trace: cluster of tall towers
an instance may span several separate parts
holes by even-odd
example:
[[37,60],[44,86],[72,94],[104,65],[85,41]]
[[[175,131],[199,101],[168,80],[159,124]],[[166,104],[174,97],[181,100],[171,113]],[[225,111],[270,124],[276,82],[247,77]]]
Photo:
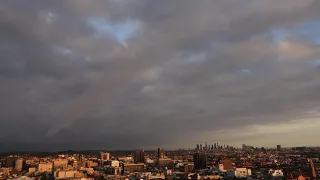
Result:
[[197,144],[196,146],[196,150],[204,151],[218,149],[228,149],[232,147],[230,146],[225,144],[221,145],[218,143],[216,143],[209,145],[206,143],[204,145],[202,144]]

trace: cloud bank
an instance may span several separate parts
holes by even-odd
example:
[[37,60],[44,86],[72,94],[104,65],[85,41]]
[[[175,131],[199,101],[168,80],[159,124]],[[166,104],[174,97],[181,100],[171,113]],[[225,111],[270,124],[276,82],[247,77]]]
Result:
[[[274,135],[287,125],[292,127],[299,122],[309,122],[308,118],[316,119],[320,101],[319,91],[320,87],[320,57],[319,14],[320,2],[313,0],[263,0],[173,1],[165,0],[157,2],[144,0],[128,1],[105,0],[89,1],[84,0],[70,1],[54,1],[30,0],[26,2],[14,0],[0,2],[0,84],[0,122],[1,149],[23,149],[25,144],[33,144],[34,149],[52,150],[57,149],[93,149],[102,148],[113,149],[145,147],[152,148],[159,146],[172,147],[192,147],[197,142],[225,141],[223,143],[243,144],[237,137],[242,134],[246,142],[254,144],[265,140],[268,146],[277,139]],[[261,129],[271,124],[282,124],[275,132],[269,131],[246,133],[248,127]],[[277,144],[295,145],[305,141],[298,138],[294,142],[282,137]],[[269,134],[270,140],[260,134]],[[235,130],[226,137],[226,132]],[[316,142],[309,141],[305,143],[312,144]]]

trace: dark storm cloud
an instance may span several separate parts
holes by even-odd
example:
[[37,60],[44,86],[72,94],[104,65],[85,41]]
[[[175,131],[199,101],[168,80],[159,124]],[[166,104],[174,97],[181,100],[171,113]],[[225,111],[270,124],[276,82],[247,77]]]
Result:
[[[149,147],[178,143],[203,132],[255,124],[283,121],[302,116],[310,109],[319,106],[319,98],[317,94],[320,87],[319,70],[312,62],[319,57],[319,46],[296,34],[288,35],[284,40],[276,42],[271,31],[281,28],[297,28],[304,22],[316,20],[319,16],[320,2],[311,0],[290,0],[196,1],[106,1],[102,0],[92,1],[81,0],[71,1],[47,1],[33,0],[26,2],[10,0],[1,2],[0,15],[0,82],[2,86],[0,93],[2,99],[0,113],[2,121],[7,126],[2,126],[0,138],[19,143],[44,143],[48,146],[63,148],[83,148],[76,145],[85,139],[86,148],[133,148],[139,146]],[[12,129],[25,132],[14,136],[9,133]],[[34,131],[26,131],[26,129],[38,129]]]

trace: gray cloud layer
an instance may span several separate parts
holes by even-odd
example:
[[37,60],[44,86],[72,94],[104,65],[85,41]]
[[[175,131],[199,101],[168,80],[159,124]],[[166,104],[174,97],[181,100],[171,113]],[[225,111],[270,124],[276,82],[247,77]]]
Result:
[[[318,94],[320,86],[319,69],[316,64],[308,63],[320,56],[319,45],[311,42],[310,37],[290,34],[280,42],[275,42],[272,30],[295,28],[306,22],[317,20],[319,15],[320,2],[315,0],[270,0],[172,1],[124,1],[106,0],[88,1],[84,0],[56,1],[30,0],[26,2],[15,0],[8,0],[0,2],[0,54],[1,58],[0,71],[0,106],[0,140],[4,143],[3,148],[23,148],[23,144],[34,144],[37,149],[89,148],[130,148],[143,147],[192,145],[201,134],[217,130],[226,129],[254,124],[265,124],[289,120],[304,116],[307,111],[319,105],[320,99]],[[219,137],[206,139],[217,141]],[[99,20],[93,27],[93,20]]]

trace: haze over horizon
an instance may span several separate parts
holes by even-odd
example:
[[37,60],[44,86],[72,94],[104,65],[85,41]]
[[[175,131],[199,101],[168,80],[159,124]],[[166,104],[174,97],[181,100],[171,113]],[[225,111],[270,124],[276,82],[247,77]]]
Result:
[[0,99],[0,151],[15,150],[117,149],[125,149],[166,147],[167,148],[195,147],[195,143],[216,142],[239,146],[243,143],[255,146],[273,147],[277,144],[284,146],[319,146],[319,141],[315,137],[319,136],[320,120],[320,0],[222,0],[208,1],[178,0],[174,1],[166,0],[159,1],[137,0],[130,1],[118,0],[72,0],[60,1],[38,0],[2,0],[0,4]]

